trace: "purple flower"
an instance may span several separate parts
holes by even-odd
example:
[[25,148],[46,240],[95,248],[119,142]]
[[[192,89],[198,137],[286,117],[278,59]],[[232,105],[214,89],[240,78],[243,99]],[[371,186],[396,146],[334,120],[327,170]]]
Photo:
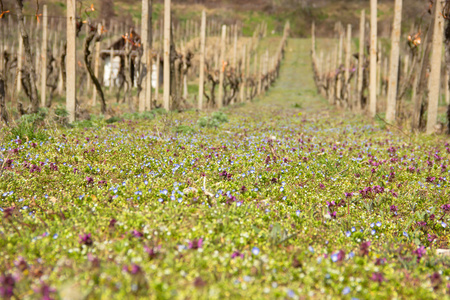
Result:
[[88,253],[87,255],[89,263],[90,261],[92,265],[92,267],[96,268],[100,267],[100,260],[91,253]]
[[243,193],[247,191],[247,188],[244,186],[242,186],[240,190],[242,194]]
[[417,257],[417,262],[420,262],[420,259],[425,255],[426,251],[425,247],[423,246],[422,246],[417,249],[413,251],[413,255],[414,253]]
[[444,212],[449,212],[450,210],[450,204],[445,204],[441,206],[442,210],[444,210]]
[[339,252],[337,254],[337,261],[343,261],[345,258],[345,252],[343,250],[339,250]]
[[110,220],[109,224],[108,228],[109,226],[109,229],[113,229],[114,228],[116,223],[117,223],[117,220],[113,218],[113,219]]
[[437,290],[441,284],[442,283],[442,279],[440,274],[437,271],[430,276],[430,280],[434,290]]
[[334,212],[329,212],[330,217],[334,219],[336,219],[337,214],[336,211],[332,211]]
[[93,242],[91,238],[91,233],[87,234],[80,234],[79,237],[79,243],[82,245],[90,246],[94,243]]
[[58,171],[58,166],[54,163],[50,163],[50,169],[53,171]]
[[10,299],[14,294],[13,289],[14,291],[15,284],[15,280],[11,274],[0,275],[0,296],[5,299]]
[[395,213],[398,211],[398,206],[394,205],[391,205],[390,208],[390,212]]
[[345,193],[345,197],[347,198],[351,198],[353,195],[353,193],[349,192],[351,193]]
[[24,258],[21,256],[19,256],[15,262],[14,260],[14,265],[21,271],[25,271],[28,267],[28,265]]
[[375,262],[375,265],[382,265],[386,263],[386,259],[384,258],[377,258]]
[[201,238],[197,240],[195,238],[194,240],[189,242],[188,249],[197,249],[202,248],[203,243],[203,239]]
[[427,223],[423,221],[419,221],[415,223],[420,227],[424,227],[428,224]]
[[370,241],[365,241],[360,244],[360,251],[362,256],[365,256],[369,254],[369,250],[371,243]]
[[386,281],[383,274],[380,272],[374,272],[373,274],[372,272],[371,280],[376,282],[381,283],[384,281]]
[[43,297],[40,298],[43,300],[51,300],[55,299],[51,297],[51,294],[56,292],[56,290],[45,283],[41,281],[41,285],[37,288],[34,289],[34,292],[39,294]]
[[156,247],[149,247],[145,245],[144,246],[144,251],[148,254],[150,259],[153,259],[157,257],[160,251],[161,247],[161,245],[160,245]]
[[134,237],[139,238],[143,237],[144,235],[140,232],[137,230],[135,229],[131,231],[131,233]]
[[93,184],[94,181],[92,177],[86,177],[87,184]]
[[236,251],[233,252],[231,256],[231,259],[233,259],[237,257],[241,257],[242,259],[244,258],[244,254],[236,250]]
[[140,266],[136,264],[132,264],[131,266],[127,266],[125,265],[122,269],[123,271],[128,273],[132,275],[136,275],[142,273],[142,270]]

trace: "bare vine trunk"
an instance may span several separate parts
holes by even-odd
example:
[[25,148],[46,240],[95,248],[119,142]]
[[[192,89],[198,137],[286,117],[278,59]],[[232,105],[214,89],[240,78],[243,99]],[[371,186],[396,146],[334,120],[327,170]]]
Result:
[[99,81],[97,77],[95,76],[94,71],[92,68],[92,57],[90,49],[90,45],[93,40],[95,37],[100,38],[97,34],[96,30],[90,32],[88,36],[86,38],[84,46],[84,59],[86,68],[92,80],[97,91],[100,96],[101,104],[101,108],[102,114],[106,114],[106,103],[102,89]]
[[27,31],[26,31],[24,23],[24,18],[22,10],[23,5],[21,0],[15,0],[16,14],[17,15],[19,28],[23,42],[24,49],[25,53],[26,62],[27,74],[30,86],[30,93],[29,95],[32,107],[32,113],[37,113],[39,109],[39,101],[37,92],[36,81],[36,75],[32,59],[32,54]]

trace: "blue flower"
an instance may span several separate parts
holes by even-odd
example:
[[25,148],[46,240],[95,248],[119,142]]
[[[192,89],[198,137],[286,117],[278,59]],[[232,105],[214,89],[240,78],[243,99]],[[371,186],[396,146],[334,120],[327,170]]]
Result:
[[351,236],[351,232],[349,231],[348,231],[345,233],[347,237],[350,237]]
[[308,246],[308,250],[312,253],[314,253],[314,248],[312,246]]
[[256,247],[253,247],[252,250],[251,249],[253,255],[259,255],[260,251],[260,249]]
[[300,216],[301,212],[300,210],[297,210],[296,213],[297,216]]
[[343,295],[346,295],[350,293],[351,291],[352,290],[348,287],[345,287],[342,292]]
[[377,231],[373,229],[371,232],[371,233],[373,236],[376,232]]
[[408,233],[407,232],[403,232],[403,234],[405,237],[409,237]]
[[379,220],[376,224],[377,227],[380,227],[382,224]]

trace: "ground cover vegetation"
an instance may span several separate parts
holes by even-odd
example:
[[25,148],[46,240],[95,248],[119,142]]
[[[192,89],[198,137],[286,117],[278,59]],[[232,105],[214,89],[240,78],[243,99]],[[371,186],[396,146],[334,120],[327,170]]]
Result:
[[200,112],[166,113],[162,110],[141,114],[135,113],[107,119],[101,117],[65,126],[63,110],[50,116],[42,112],[23,120],[23,130],[15,133],[2,129],[0,144],[0,196],[1,200],[0,247],[0,296],[7,299],[57,299],[67,297],[94,299],[155,298],[161,299],[188,298],[320,299],[327,298],[362,299],[407,298],[428,299],[449,297],[449,258],[437,255],[437,250],[448,248],[450,207],[449,194],[450,144],[438,137],[407,134],[381,122],[377,123],[330,106],[315,91],[307,40],[290,40],[279,80],[268,93],[254,102],[230,106],[217,112]]

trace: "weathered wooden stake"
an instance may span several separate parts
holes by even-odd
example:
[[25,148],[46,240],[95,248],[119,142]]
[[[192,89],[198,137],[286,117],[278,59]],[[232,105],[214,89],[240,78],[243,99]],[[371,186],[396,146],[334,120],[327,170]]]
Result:
[[206,14],[205,10],[202,11],[201,30],[201,35],[200,40],[201,38],[200,53],[200,66],[199,73],[200,71],[199,78],[199,90],[198,105],[198,109],[201,110],[203,109],[204,86],[205,60],[206,35]]
[[17,91],[18,93],[21,92],[22,86],[21,79],[22,75],[23,61],[23,40],[20,31],[18,33],[19,42],[18,57],[18,63],[17,82]]
[[226,44],[226,37],[227,29],[226,25],[223,25],[222,28],[221,46],[220,53],[219,65],[220,69],[219,82],[219,89],[217,103],[217,107],[220,108],[223,106],[224,87],[223,86],[224,82],[224,78],[226,66],[225,56]]
[[170,49],[171,35],[170,37],[171,31],[171,0],[165,0],[164,5],[164,81],[163,86],[164,84],[163,99],[163,106],[168,112],[170,109],[170,98],[171,94],[170,87]]
[[[149,63],[148,64],[149,57],[148,36],[149,4],[149,0],[142,0],[142,6],[141,29],[141,44],[143,48],[143,52],[141,60],[143,66],[147,69],[147,73],[143,79],[141,85],[142,90],[140,91],[139,98],[139,112],[144,112],[146,109],[146,103],[148,84],[147,78],[148,78],[151,71],[148,67]],[[112,57],[111,59],[111,71],[112,69]]]
[[67,43],[66,66],[66,108],[69,115],[69,122],[75,121],[76,97],[76,0],[67,0]]
[[390,57],[390,62],[388,78],[387,111],[386,109],[386,121],[391,122],[395,121],[396,113],[396,104],[397,96],[399,67],[400,45],[401,26],[402,14],[402,0],[395,0],[395,8],[393,25],[392,34],[392,41]]
[[377,101],[377,0],[370,0],[371,10],[371,25],[370,23],[371,30],[371,34],[370,57],[370,76],[369,93],[370,97],[369,102],[369,112],[370,116],[375,117],[376,113]]
[[246,84],[246,63],[247,49],[247,45],[244,45],[242,55],[241,75],[240,97],[240,101],[243,102],[245,102],[246,98],[245,94]]
[[442,49],[443,41],[444,19],[441,12],[442,10],[442,1],[440,0],[435,1],[436,9],[434,24],[434,31],[432,45],[431,62],[430,60],[431,72],[429,77],[428,86],[429,96],[428,103],[428,112],[426,133],[430,134],[434,133],[437,122],[437,118],[440,93],[441,77]]
[[47,73],[47,48],[48,38],[47,34],[48,26],[47,5],[43,5],[43,20],[42,18],[43,25],[42,47],[41,56],[42,61],[41,76],[41,107],[45,107],[46,103],[46,89],[47,81],[46,83]]
[[351,53],[351,47],[352,29],[352,25],[348,23],[347,30],[347,37],[346,50],[345,55],[346,53],[345,60],[345,67],[344,80],[345,80],[344,85],[346,88],[347,105],[351,105],[351,99],[350,94],[351,96],[351,90],[349,82],[350,74]]

